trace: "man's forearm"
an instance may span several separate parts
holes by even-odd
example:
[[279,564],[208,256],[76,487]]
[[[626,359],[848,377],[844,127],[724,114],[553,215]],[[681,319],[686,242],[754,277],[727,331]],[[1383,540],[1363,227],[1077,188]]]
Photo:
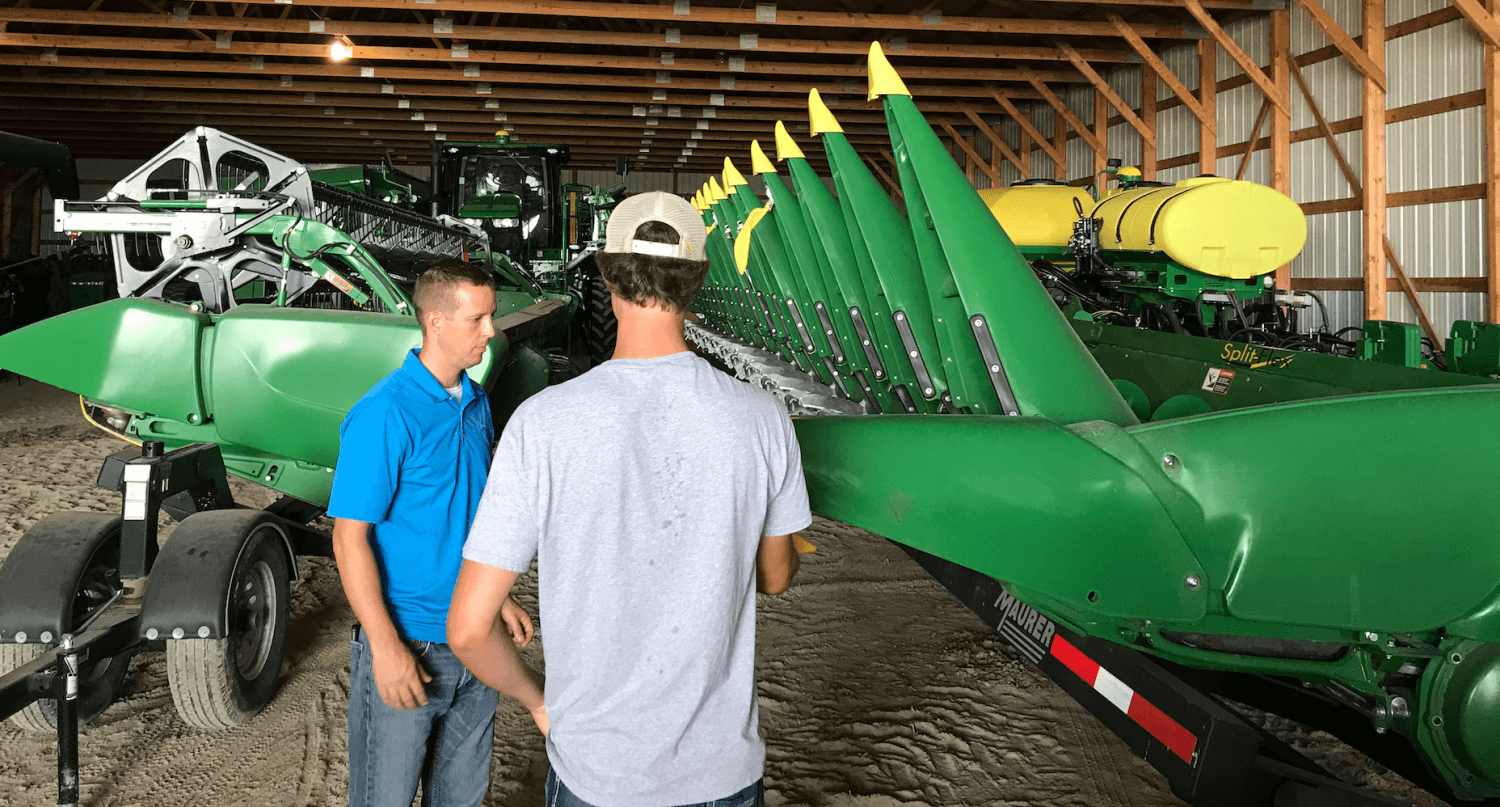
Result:
[[372,649],[378,647],[382,649],[399,645],[400,636],[384,602],[376,560],[368,541],[368,525],[337,518],[333,535],[334,554],[342,586],[352,609]]
[[472,641],[454,645],[453,650],[466,667],[482,682],[499,692],[520,702],[528,711],[535,712],[543,706],[543,695],[540,683],[522,661],[512,639],[502,626],[497,623],[487,634]]

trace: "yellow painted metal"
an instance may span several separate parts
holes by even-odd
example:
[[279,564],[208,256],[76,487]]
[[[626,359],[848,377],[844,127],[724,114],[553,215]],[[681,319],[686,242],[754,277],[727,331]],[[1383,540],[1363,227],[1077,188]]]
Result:
[[872,101],[885,95],[900,95],[911,96],[911,94],[884,54],[879,42],[872,42],[869,53],[868,69],[869,83],[868,100]]
[[755,227],[770,209],[765,207],[758,207],[751,211],[736,236],[734,244],[734,255],[737,268],[741,274],[745,274],[749,259],[750,253],[752,233]]
[[810,91],[808,104],[809,108],[810,134],[815,137],[829,132],[842,133],[843,129],[827,105],[822,100],[818,90],[815,88]]
[[773,163],[767,156],[757,140],[752,140],[751,146],[752,164],[752,171],[756,174],[760,174],[775,173],[775,168]]
[[709,180],[709,187],[712,198],[711,204],[724,201],[729,198],[726,192],[720,185],[717,178],[711,176]]
[[731,190],[735,187],[740,186],[747,185],[748,183],[744,176],[733,164],[730,158],[726,156],[724,160],[723,176],[725,188]]
[[1161,252],[1183,266],[1217,277],[1244,279],[1266,274],[1289,262],[1302,250],[1307,234],[1307,222],[1299,206],[1284,194],[1257,183],[1212,177],[1200,177],[1181,181],[1172,186],[1134,189],[1106,198],[1095,207],[1091,215],[1102,220],[1101,247],[1107,251]]
[[1050,186],[1026,186],[980,190],[978,194],[1017,247],[1066,247],[1071,239],[1077,214],[1074,204],[1075,200],[1084,211],[1093,209],[1095,202],[1084,188],[1054,185]]
[[775,128],[775,134],[777,149],[777,161],[798,158],[805,158],[803,152],[787,131],[782,121],[777,121]]

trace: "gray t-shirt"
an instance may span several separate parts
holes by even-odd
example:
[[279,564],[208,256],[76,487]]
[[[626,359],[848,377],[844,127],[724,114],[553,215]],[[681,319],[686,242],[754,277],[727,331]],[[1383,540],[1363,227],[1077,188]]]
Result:
[[545,699],[551,726],[547,747],[550,762],[570,791],[597,807],[656,807],[704,802],[729,796],[761,778],[766,750],[759,735],[755,679],[755,556],[761,537],[786,534],[808,527],[811,516],[795,434],[787,413],[770,395],[720,373],[694,354],[685,352],[652,359],[612,360],[577,378],[539,393],[520,405],[505,428],[463,557],[520,573],[538,558],[540,623],[547,671]]

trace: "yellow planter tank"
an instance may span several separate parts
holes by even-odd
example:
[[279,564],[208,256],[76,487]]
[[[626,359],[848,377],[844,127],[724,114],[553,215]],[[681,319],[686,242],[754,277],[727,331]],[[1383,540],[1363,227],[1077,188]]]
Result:
[[1285,195],[1257,183],[1209,177],[1183,180],[1171,186],[1132,189],[1106,198],[1095,206],[1091,216],[1103,220],[1099,246],[1105,251],[1159,252],[1184,267],[1221,278],[1245,279],[1268,273],[1289,262],[1300,252],[1306,240],[1307,224],[1300,207]]
[[1015,245],[1023,249],[1041,247],[1066,247],[1072,235],[1074,224],[1078,217],[1074,205],[1075,199],[1085,211],[1092,209],[1096,202],[1084,188],[1065,185],[1019,185],[1006,188],[993,188],[978,191],[980,196]]

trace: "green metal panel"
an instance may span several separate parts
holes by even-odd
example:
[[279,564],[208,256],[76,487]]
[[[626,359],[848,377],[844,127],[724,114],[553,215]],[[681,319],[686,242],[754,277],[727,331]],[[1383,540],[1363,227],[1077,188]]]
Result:
[[[1247,620],[1390,632],[1434,630],[1492,601],[1500,582],[1500,542],[1494,538],[1500,507],[1488,474],[1453,473],[1453,469],[1488,467],[1500,453],[1500,432],[1474,426],[1489,421],[1500,406],[1500,388],[1460,388],[1352,396],[1225,412],[1137,427],[1131,434],[1153,456],[1171,464],[1171,480],[1203,507],[1204,530],[1188,539],[1207,572],[1206,586],[1224,591],[1229,614]],[[1412,498],[1416,479],[1443,483],[1422,485],[1420,500]],[[1282,450],[1265,449],[1268,437]]]
[[1453,323],[1450,336],[1446,343],[1446,357],[1450,371],[1477,376],[1487,376],[1500,375],[1500,325],[1459,320]]
[[[421,345],[420,329],[414,318],[365,313],[277,308],[247,304],[217,318],[211,384],[215,406],[214,418],[222,440],[256,448],[263,452],[327,466],[335,465],[338,452],[337,428],[352,405],[380,379],[401,365],[408,350]],[[509,348],[503,334],[496,334],[483,362],[468,373],[484,386],[491,367]]]
[[181,306],[157,301],[127,298],[108,301],[59,315],[0,336],[0,368],[136,412],[147,412],[190,422],[201,422],[207,414],[198,375],[201,338],[210,318]]
[[800,418],[795,421],[810,495],[817,512],[861,527],[1099,616],[1191,621],[1206,613],[1206,591],[1185,588],[1183,578],[1202,569],[1141,476],[1105,451],[1054,423],[1038,418],[890,415],[886,416]]

